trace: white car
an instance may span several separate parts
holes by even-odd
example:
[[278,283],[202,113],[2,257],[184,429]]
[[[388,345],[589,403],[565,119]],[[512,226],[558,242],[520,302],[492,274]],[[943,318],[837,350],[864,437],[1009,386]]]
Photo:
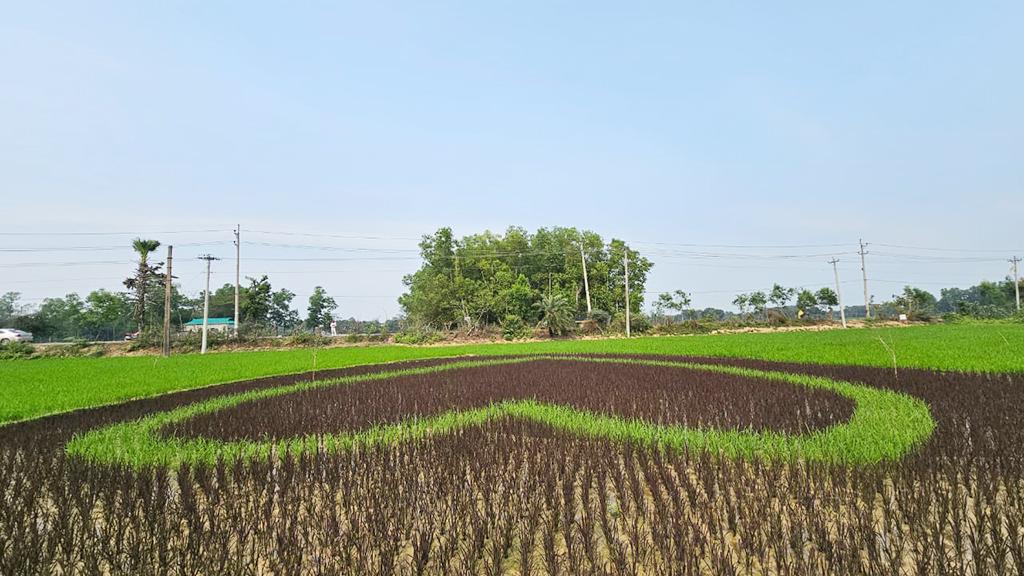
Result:
[[30,342],[34,339],[31,333],[9,328],[0,328],[0,344],[5,344],[9,342]]

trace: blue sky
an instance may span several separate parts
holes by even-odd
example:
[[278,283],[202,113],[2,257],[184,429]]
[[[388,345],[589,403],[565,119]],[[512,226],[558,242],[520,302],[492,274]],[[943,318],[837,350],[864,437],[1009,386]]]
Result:
[[[248,234],[247,241],[352,248],[412,249],[418,236],[448,224],[460,234],[522,226],[578,226],[637,243],[656,263],[648,289],[695,291],[695,305],[727,306],[736,292],[782,283],[812,287],[831,282],[831,269],[818,254],[838,251],[849,304],[859,301],[854,250],[860,236],[871,242],[872,293],[884,300],[909,280],[931,290],[1005,276],[1008,256],[1024,252],[1019,230],[1024,216],[1024,82],[1021,2],[985,3],[483,3],[307,3],[299,7],[260,3],[21,3],[6,6],[0,28],[0,184],[4,232],[130,231],[257,230],[391,238],[376,239]],[[247,244],[242,274],[271,273],[271,280],[306,296],[317,283],[341,297],[342,314],[368,317],[395,314],[402,273],[416,268],[415,259],[287,261],[349,252]],[[118,284],[124,264],[51,265],[60,262],[129,260],[126,250],[0,253],[0,269],[0,291],[17,290],[34,299]],[[231,256],[230,233],[152,234],[180,246],[182,280],[191,292],[200,289],[200,251]],[[0,247],[110,247],[130,236],[0,236]],[[753,246],[749,248],[677,248],[716,253],[702,258],[641,242]],[[891,248],[877,244],[980,251],[964,252]],[[214,282],[230,280],[228,261]],[[748,257],[806,255],[797,259]]]

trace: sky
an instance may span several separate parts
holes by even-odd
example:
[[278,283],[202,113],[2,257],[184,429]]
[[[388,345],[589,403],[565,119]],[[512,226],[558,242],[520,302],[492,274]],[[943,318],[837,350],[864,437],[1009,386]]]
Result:
[[232,228],[243,227],[242,276],[266,274],[304,299],[319,284],[339,300],[341,317],[377,318],[396,315],[402,275],[417,269],[416,238],[447,225],[460,235],[509,227],[575,226],[627,241],[654,261],[647,292],[681,289],[693,292],[694,305],[729,308],[734,294],[781,284],[816,288],[834,282],[828,259],[838,257],[845,303],[863,303],[857,242],[866,240],[870,292],[883,301],[908,282],[933,291],[1007,276],[1011,255],[1024,256],[1024,145],[1023,2],[706,3],[426,2],[301,3],[141,2],[44,3],[8,3],[0,28],[0,292],[19,291],[27,302],[103,287],[117,290],[131,267],[130,239],[139,234],[175,245],[175,271],[187,293],[202,290],[202,253],[215,254],[213,285],[234,281]]

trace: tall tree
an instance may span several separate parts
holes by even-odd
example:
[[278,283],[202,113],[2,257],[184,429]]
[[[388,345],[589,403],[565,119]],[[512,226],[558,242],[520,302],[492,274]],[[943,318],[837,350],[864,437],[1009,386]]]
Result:
[[270,322],[278,333],[289,330],[297,326],[301,323],[299,312],[290,306],[296,294],[283,288],[276,291],[271,294],[271,305],[268,316]]
[[809,290],[805,289],[801,289],[797,295],[797,302],[796,304],[799,316],[802,317],[805,315],[813,313],[817,310],[818,300],[815,294]]
[[839,299],[837,293],[832,289],[828,287],[820,288],[815,295],[818,304],[826,307],[829,318],[832,321],[834,313],[834,308],[839,305]]
[[747,317],[747,308],[750,302],[750,295],[742,293],[736,296],[732,302],[732,304],[738,308],[740,312],[741,316]]
[[690,296],[687,292],[680,290],[676,290],[671,293],[660,293],[654,306],[660,310],[671,310],[677,312],[684,321],[686,319],[686,315],[692,302]]
[[134,304],[134,314],[139,331],[144,330],[146,321],[147,303],[147,293],[151,289],[151,282],[163,280],[159,270],[163,264],[149,265],[149,255],[161,246],[158,240],[136,238],[132,243],[133,250],[138,254],[139,259],[135,274],[124,281],[124,285],[130,290],[135,291]]
[[320,286],[316,286],[309,299],[307,313],[306,325],[310,329],[327,326],[333,319],[333,313],[337,306],[335,300],[329,296],[324,288]]
[[776,283],[773,287],[768,296],[768,300],[775,305],[776,309],[779,313],[784,315],[784,308],[788,303],[796,294],[796,290],[792,288],[786,288]]
[[6,327],[13,323],[14,319],[18,316],[22,315],[25,311],[25,306],[20,304],[21,293],[17,292],[7,292],[0,296],[0,327]]
[[749,294],[747,301],[756,313],[761,313],[766,321],[767,319],[767,310],[768,296],[762,291],[757,291]]
[[241,306],[241,314],[243,322],[257,326],[263,326],[267,324],[269,315],[272,305],[272,288],[267,275],[263,275],[260,279],[248,277],[249,285],[246,291],[247,298]]

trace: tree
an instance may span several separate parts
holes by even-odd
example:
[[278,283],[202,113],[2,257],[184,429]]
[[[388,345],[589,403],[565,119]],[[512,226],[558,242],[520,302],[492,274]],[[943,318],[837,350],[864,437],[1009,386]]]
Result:
[[833,320],[833,308],[839,305],[839,299],[837,293],[829,287],[823,287],[816,292],[815,297],[819,305],[825,306],[830,320]]
[[333,318],[332,314],[337,307],[335,300],[329,296],[324,288],[317,285],[309,298],[307,312],[306,326],[311,329],[327,326],[331,322]]
[[767,319],[767,309],[768,297],[763,291],[757,291],[748,295],[747,301],[754,311],[763,315],[766,321]]
[[801,289],[797,295],[797,300],[796,304],[798,312],[798,316],[802,318],[803,316],[817,311],[818,300],[815,294],[809,290],[805,289]]
[[732,302],[733,305],[737,307],[741,315],[745,317],[747,316],[747,308],[750,303],[750,295],[742,293],[736,296]]
[[676,312],[684,319],[692,301],[688,293],[681,290],[676,290],[672,293],[660,293],[654,307],[658,310],[659,316],[666,310],[672,310]]
[[268,319],[277,332],[289,330],[300,324],[301,320],[299,312],[291,308],[291,303],[295,296],[295,293],[283,288],[271,294],[271,299],[270,308],[268,312]]
[[267,324],[269,315],[272,305],[272,288],[267,275],[263,275],[260,279],[248,277],[249,285],[246,291],[246,301],[240,304],[240,311],[243,322],[257,326],[263,326]]
[[160,242],[156,240],[137,238],[132,243],[133,250],[139,255],[139,260],[135,274],[122,282],[128,289],[135,291],[134,306],[134,314],[139,331],[144,330],[146,321],[147,303],[147,292],[152,288],[151,283],[163,281],[159,270],[162,264],[150,265],[148,261],[149,255],[160,246]]
[[541,318],[539,325],[547,328],[550,336],[557,336],[565,333],[573,326],[572,304],[560,294],[546,294],[533,306],[540,312]]
[[908,319],[927,319],[935,310],[937,302],[935,296],[924,290],[909,286],[905,286],[902,294],[894,296],[893,304],[899,312],[907,315]]
[[779,313],[784,315],[783,309],[796,294],[796,290],[792,288],[786,288],[776,283],[769,294],[768,299],[776,308]]
[[20,298],[21,294],[18,292],[8,292],[0,296],[0,327],[6,327],[12,324],[15,318],[25,313],[26,307],[20,304]]
[[614,312],[625,311],[625,299],[623,259],[628,249],[630,261],[630,310],[638,316],[643,299],[646,276],[652,264],[620,240],[613,240],[607,244],[594,232],[572,228],[541,228],[532,234],[519,227],[509,227],[503,235],[489,232],[456,238],[450,228],[442,228],[433,234],[425,236],[420,243],[422,264],[419,270],[403,279],[407,291],[398,299],[409,324],[446,330],[458,327],[471,330],[482,325],[500,325],[507,315],[520,316],[527,324],[540,321],[539,309],[534,306],[546,294],[559,294],[570,304],[572,318],[583,318],[587,311],[583,274],[582,249],[586,263],[593,309]]
[[128,330],[133,320],[133,310],[131,302],[125,294],[112,292],[101,289],[89,293],[85,300],[86,308],[82,315],[82,326],[90,339],[103,340],[110,340],[117,339]]

